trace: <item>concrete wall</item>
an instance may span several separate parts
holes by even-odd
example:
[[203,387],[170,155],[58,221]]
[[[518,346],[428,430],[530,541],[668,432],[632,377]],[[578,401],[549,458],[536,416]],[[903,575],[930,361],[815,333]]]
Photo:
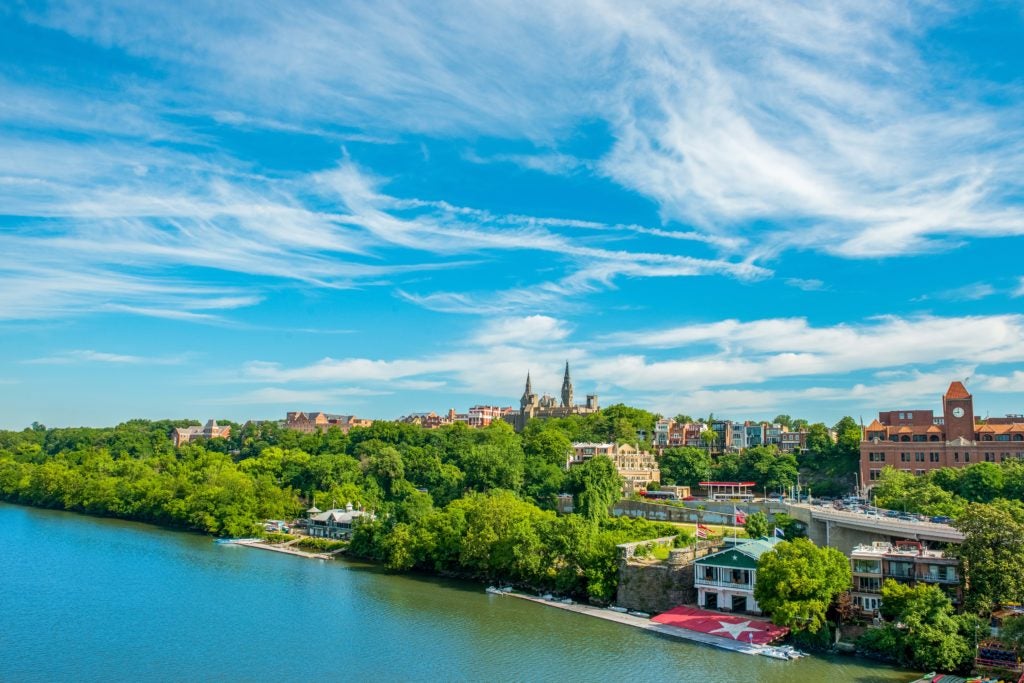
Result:
[[[643,517],[652,521],[664,521],[696,524],[700,518],[704,524],[733,524],[734,504],[730,502],[705,502],[699,504],[704,506],[703,510],[697,509],[697,503],[686,503],[684,507],[624,499],[615,504],[611,510],[612,515],[617,516]],[[786,507],[778,503],[740,503],[736,506],[748,514],[759,511],[767,514],[770,524],[774,519],[776,512],[786,512]]]

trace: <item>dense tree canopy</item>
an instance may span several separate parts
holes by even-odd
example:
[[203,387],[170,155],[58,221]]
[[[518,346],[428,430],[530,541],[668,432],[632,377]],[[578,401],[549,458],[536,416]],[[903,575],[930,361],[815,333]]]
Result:
[[850,563],[843,554],[832,548],[819,548],[805,538],[778,543],[773,550],[763,554],[758,563],[754,595],[761,608],[770,614],[774,623],[799,631],[818,632],[825,624],[826,611],[837,595],[848,589],[851,581]]
[[877,652],[896,660],[904,665],[926,670],[958,671],[970,668],[974,655],[975,630],[986,631],[988,626],[972,615],[956,615],[949,599],[937,586],[921,583],[912,587],[887,578],[882,587],[882,615],[889,621],[881,628],[868,630],[858,643],[864,649]]
[[[616,544],[674,534],[675,528],[634,519],[608,519],[608,509],[621,493],[621,480],[609,459],[600,456],[568,473],[564,470],[573,437],[600,440],[653,427],[654,415],[620,406],[609,414],[533,423],[523,435],[516,435],[504,421],[476,431],[459,424],[434,430],[384,421],[343,434],[336,429],[308,434],[282,429],[275,422],[234,425],[229,438],[197,442],[175,450],[169,437],[174,428],[196,422],[135,420],[109,429],[47,429],[41,425],[19,432],[0,432],[0,499],[113,516],[231,536],[252,535],[264,519],[294,518],[313,502],[324,508],[352,504],[376,512],[376,519],[357,527],[350,551],[380,561],[395,571],[416,567],[526,584],[608,600],[616,590],[618,565]],[[581,515],[556,516],[551,510],[558,492],[575,492]]]
[[714,466],[714,462],[711,455],[704,449],[694,447],[666,448],[659,459],[659,465],[662,483],[696,487],[700,481],[708,481],[711,477]]
[[747,536],[754,539],[769,536],[769,522],[765,513],[758,511],[747,516],[746,520],[743,526]]
[[574,508],[578,513],[591,520],[598,520],[607,516],[611,505],[622,496],[622,479],[611,460],[607,456],[600,455],[592,458],[570,470],[567,483],[570,492],[574,494]]
[[953,553],[960,558],[963,571],[966,577],[965,604],[968,608],[978,612],[989,610],[997,604],[1024,601],[1024,524],[1021,520],[1019,502],[1015,505],[1007,501],[998,501],[992,504],[970,504],[954,524],[965,536],[963,543],[953,548]]

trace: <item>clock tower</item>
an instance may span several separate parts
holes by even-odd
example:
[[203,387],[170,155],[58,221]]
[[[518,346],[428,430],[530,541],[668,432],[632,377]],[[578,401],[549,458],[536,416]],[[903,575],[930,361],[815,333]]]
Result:
[[950,384],[949,388],[943,398],[943,409],[946,440],[950,441],[962,437],[970,441],[975,439],[974,422],[973,399],[961,382],[955,381]]

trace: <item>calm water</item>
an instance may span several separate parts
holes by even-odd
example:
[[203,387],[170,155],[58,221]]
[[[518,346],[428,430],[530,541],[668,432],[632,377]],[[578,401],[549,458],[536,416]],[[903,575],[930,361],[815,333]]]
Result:
[[848,659],[781,662],[682,643],[627,627],[509,598],[485,595],[480,586],[386,574],[365,565],[308,560],[254,549],[215,545],[209,538],[129,523],[0,504],[0,681],[181,681],[185,680],[308,681],[312,680],[377,681],[535,681],[668,680],[691,681],[909,681],[913,675]]

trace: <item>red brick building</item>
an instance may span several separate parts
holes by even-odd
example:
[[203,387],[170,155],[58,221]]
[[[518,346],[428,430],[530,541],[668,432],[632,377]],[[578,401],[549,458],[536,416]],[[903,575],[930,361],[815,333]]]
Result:
[[886,465],[921,476],[929,470],[945,467],[960,467],[979,462],[1001,462],[1011,458],[1024,459],[1024,415],[1014,415],[976,421],[972,396],[960,381],[953,381],[943,397],[941,416],[935,416],[932,410],[900,410],[880,412],[878,418],[865,428],[860,450],[860,473],[862,486],[872,487]]

